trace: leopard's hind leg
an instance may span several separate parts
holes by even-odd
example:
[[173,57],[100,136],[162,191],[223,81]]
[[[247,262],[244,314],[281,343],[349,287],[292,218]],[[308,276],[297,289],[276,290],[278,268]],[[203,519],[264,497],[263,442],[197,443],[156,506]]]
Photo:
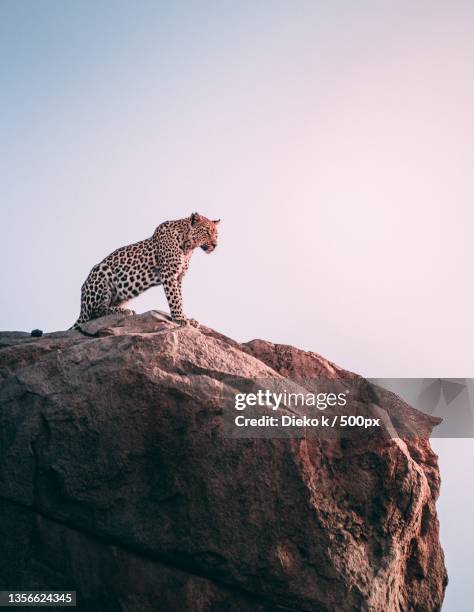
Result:
[[81,289],[81,311],[78,319],[71,329],[79,329],[81,324],[93,319],[116,312],[112,307],[112,302],[113,290],[108,277],[107,270],[99,268],[94,268],[89,275]]

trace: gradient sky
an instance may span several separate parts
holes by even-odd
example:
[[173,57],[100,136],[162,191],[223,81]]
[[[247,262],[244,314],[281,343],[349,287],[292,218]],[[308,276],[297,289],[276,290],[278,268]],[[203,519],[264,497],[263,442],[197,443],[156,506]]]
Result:
[[[221,217],[221,244],[214,255],[195,254],[185,285],[185,312],[240,341],[258,337],[314,350],[350,369],[371,377],[472,377],[474,360],[473,291],[474,159],[474,4],[468,0],[407,2],[351,1],[126,1],[0,0],[0,163],[2,226],[1,243],[3,290],[0,296],[0,328],[57,330],[70,326],[78,315],[80,286],[93,265],[117,247],[147,237],[162,220],[183,217],[196,210],[212,218]],[[451,582],[444,610],[468,610],[469,577],[459,569],[467,559],[466,540],[450,527],[454,522],[473,532],[463,504],[445,505],[442,497],[440,511]],[[440,448],[445,489],[460,496],[465,480],[458,480],[461,447],[444,441]],[[135,309],[167,308],[162,289],[156,287],[135,301]],[[471,439],[462,452],[473,460]],[[474,542],[469,545],[471,567]]]

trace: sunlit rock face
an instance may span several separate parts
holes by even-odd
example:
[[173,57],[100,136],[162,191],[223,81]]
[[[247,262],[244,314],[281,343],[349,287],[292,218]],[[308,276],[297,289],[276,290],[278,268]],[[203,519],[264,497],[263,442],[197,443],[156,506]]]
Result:
[[[131,317],[113,315],[87,323],[81,331],[58,332],[35,338],[21,333],[0,333],[0,499],[0,589],[77,590],[78,609],[90,611],[275,611],[430,611],[440,609],[447,579],[439,539],[435,503],[439,490],[439,471],[427,436],[437,420],[420,413],[392,394],[372,386],[316,354],[259,340],[242,345],[208,328],[178,327],[162,313],[151,312]],[[223,391],[233,377],[248,379],[290,378],[299,381],[322,377],[359,382],[359,405],[384,414],[382,430],[355,438],[236,439],[223,435]]]

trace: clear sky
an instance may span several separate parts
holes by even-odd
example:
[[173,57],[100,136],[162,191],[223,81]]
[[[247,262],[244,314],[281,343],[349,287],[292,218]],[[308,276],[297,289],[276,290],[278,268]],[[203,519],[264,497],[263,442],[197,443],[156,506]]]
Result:
[[[468,0],[433,1],[207,1],[0,0],[0,165],[2,225],[1,253],[3,289],[0,295],[0,329],[68,328],[78,316],[80,286],[93,265],[117,247],[147,237],[161,221],[198,212],[221,220],[221,245],[214,254],[196,253],[185,283],[185,312],[240,341],[262,337],[314,350],[350,369],[371,377],[470,377],[474,368],[473,284],[474,166],[474,4]],[[460,559],[462,543],[448,530],[459,509],[441,506],[448,560]],[[445,610],[462,610],[470,583],[457,578],[449,567],[451,579]],[[447,487],[455,485],[458,447],[444,445],[442,461]],[[167,307],[161,287],[153,289],[134,302],[137,311]]]

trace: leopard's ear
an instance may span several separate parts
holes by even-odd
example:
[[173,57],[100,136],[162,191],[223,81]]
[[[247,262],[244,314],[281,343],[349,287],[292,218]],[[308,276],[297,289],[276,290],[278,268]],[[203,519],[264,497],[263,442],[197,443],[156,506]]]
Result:
[[192,213],[190,218],[191,220],[191,225],[195,225],[200,222],[201,218],[201,216],[199,213],[195,212],[193,213]]
[[216,225],[219,224],[221,220],[219,219],[215,220],[212,222]]

